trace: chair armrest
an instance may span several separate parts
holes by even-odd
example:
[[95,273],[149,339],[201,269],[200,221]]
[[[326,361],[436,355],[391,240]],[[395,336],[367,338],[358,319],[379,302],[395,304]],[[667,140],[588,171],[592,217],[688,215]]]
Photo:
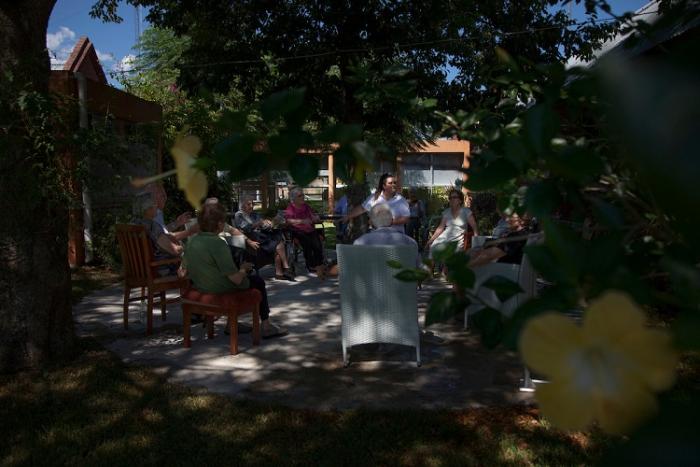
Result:
[[182,261],[181,260],[180,258],[169,258],[171,259],[166,259],[155,261],[153,261],[149,264],[152,266],[158,266],[170,264],[178,264]]

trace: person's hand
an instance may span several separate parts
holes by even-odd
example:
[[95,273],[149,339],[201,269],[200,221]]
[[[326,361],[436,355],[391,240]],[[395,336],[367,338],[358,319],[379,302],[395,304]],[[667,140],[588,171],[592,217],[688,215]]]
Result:
[[190,212],[186,212],[181,214],[176,218],[175,224],[178,227],[185,225],[192,217]]
[[247,242],[250,247],[254,250],[256,251],[259,249],[260,245],[260,243],[259,242],[248,239],[247,238]]
[[246,273],[246,274],[251,271],[252,271],[254,266],[253,263],[249,262],[243,262],[240,269]]
[[273,225],[271,221],[266,219],[267,220],[263,220],[262,223],[263,228],[272,228]]

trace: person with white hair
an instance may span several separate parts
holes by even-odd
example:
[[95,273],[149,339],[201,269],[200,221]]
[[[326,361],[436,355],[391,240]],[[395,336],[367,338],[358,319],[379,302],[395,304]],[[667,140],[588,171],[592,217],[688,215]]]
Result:
[[[149,239],[152,245],[155,260],[169,259],[175,257],[179,257],[184,251],[182,243],[174,236],[165,230],[162,225],[155,220],[157,209],[157,205],[156,201],[151,193],[145,193],[138,197],[136,201],[137,218],[133,223],[144,226]],[[166,276],[176,273],[177,269],[177,265],[166,265],[160,267],[158,270],[159,275]]]
[[323,246],[318,233],[315,228],[315,224],[320,221],[319,216],[313,212],[310,206],[305,202],[303,191],[299,188],[295,188],[290,191],[290,203],[284,212],[285,218],[293,237],[298,240],[302,247],[307,269],[310,271],[315,271],[318,275],[322,275],[325,269],[323,263]]
[[418,244],[414,239],[404,233],[398,231],[392,227],[393,214],[390,208],[386,203],[376,205],[369,210],[369,217],[374,229],[356,239],[353,244],[356,245],[406,245],[415,247],[418,251]]

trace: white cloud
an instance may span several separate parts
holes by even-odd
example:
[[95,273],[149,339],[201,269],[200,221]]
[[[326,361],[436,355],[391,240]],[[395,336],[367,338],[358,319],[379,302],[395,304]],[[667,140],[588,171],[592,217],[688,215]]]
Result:
[[65,62],[70,55],[75,44],[76,33],[67,27],[61,26],[57,32],[53,33],[47,33],[46,37],[47,49],[48,47],[51,63],[51,70],[58,70],[62,69]]
[[96,49],[96,53],[99,61],[102,63],[111,62],[115,60],[115,58],[113,54],[108,52],[104,53],[99,50]]
[[57,49],[65,40],[75,41],[76,33],[67,27],[61,26],[57,32],[53,33],[47,33],[46,40],[47,44],[47,48],[51,50]]
[[118,62],[113,65],[112,70],[118,72],[127,72],[133,69],[134,62],[136,58],[134,54],[128,54],[121,58]]

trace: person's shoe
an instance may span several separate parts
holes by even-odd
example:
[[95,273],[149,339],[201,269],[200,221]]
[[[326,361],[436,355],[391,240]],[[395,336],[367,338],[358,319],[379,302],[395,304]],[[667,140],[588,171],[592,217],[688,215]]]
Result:
[[288,334],[287,330],[281,327],[272,324],[262,330],[262,338],[265,339],[284,336]]
[[276,280],[284,280],[292,282],[296,282],[296,280],[290,275],[286,273],[282,274],[275,274],[275,276],[274,276]]
[[[252,326],[248,325],[244,323],[238,323],[238,334],[244,334],[251,333],[252,331]],[[224,334],[226,335],[230,335],[229,327],[227,326],[224,330]]]
[[283,271],[283,275],[293,278],[295,277],[295,275],[291,268],[284,268]]

